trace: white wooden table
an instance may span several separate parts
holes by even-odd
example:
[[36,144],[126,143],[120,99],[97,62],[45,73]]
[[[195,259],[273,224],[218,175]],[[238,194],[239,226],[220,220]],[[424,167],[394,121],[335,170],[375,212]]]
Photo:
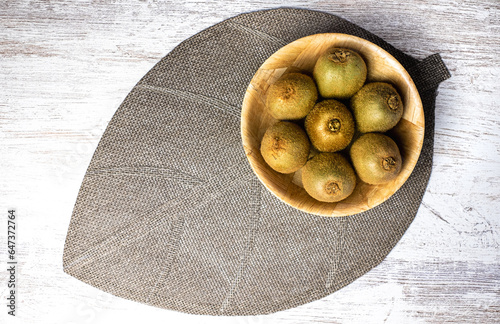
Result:
[[[33,0],[5,0],[0,3],[0,185],[1,242],[0,323],[144,323],[160,321],[164,323],[436,323],[500,323],[500,2],[482,0],[410,1],[368,0],[257,2],[188,0],[184,1],[128,0],[121,1]],[[245,317],[215,317],[190,315],[146,306],[104,293],[62,273],[62,258],[65,236],[80,185],[93,153],[108,122],[129,91],[152,66],[183,40],[212,25],[240,13],[283,5],[320,10],[339,15],[374,33],[408,54],[420,59],[439,51],[452,74],[452,78],[441,84],[437,97],[434,166],[428,187],[416,218],[402,239],[382,264],[345,288],[323,299],[289,310],[265,316]],[[7,316],[7,211],[16,208],[18,268],[17,317]]]

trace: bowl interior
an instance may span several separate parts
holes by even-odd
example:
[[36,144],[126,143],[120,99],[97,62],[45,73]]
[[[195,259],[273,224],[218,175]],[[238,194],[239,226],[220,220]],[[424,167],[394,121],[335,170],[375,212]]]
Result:
[[[248,86],[242,106],[241,124],[242,140],[245,152],[252,168],[262,183],[276,196],[289,205],[306,212],[324,216],[343,216],[355,214],[377,206],[397,191],[410,175],[417,161],[422,147],[424,134],[424,117],[422,104],[417,90],[410,76],[398,61],[387,52],[371,42],[354,36],[343,34],[316,34],[299,39],[283,47],[266,60],[256,73]],[[260,153],[260,143],[267,128],[278,121],[267,112],[265,103],[267,90],[271,84],[281,77],[284,73],[301,72],[312,76],[312,71],[317,58],[331,46],[348,48],[358,52],[364,59],[368,68],[367,82],[380,81],[390,82],[397,88],[403,100],[404,112],[401,120],[388,134],[399,146],[403,161],[402,171],[394,181],[381,185],[370,185],[362,182],[359,178],[354,192],[346,199],[337,203],[320,202],[309,196],[303,188],[301,181],[301,170],[287,175],[276,172],[266,164]]]

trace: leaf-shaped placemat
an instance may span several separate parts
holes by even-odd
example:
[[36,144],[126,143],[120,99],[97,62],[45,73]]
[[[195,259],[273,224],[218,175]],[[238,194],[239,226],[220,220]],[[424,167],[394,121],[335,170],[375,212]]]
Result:
[[[205,30],[183,42],[157,64],[131,91],[112,118],[95,152],[81,186],[69,227],[63,258],[65,272],[91,285],[117,296],[160,307],[197,314],[236,315],[264,314],[289,308],[321,298],[348,284],[381,262],[399,240],[415,216],[426,188],[432,165],[435,97],[438,84],[450,75],[437,54],[421,62],[404,54],[372,34],[336,16],[316,11],[284,8],[241,14]],[[303,213],[281,202],[263,187],[251,170],[242,147],[240,133],[240,110],[246,88],[259,66],[280,47],[301,37],[324,32],[347,33],[367,39],[388,51],[410,72],[420,91],[426,118],[425,140],[420,159],[412,175],[402,188],[386,202],[366,212],[349,217],[329,218]]]

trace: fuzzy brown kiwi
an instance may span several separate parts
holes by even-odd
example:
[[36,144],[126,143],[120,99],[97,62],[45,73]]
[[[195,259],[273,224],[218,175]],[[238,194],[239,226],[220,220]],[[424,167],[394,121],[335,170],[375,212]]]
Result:
[[292,122],[280,121],[267,129],[261,142],[260,151],[266,163],[273,169],[278,172],[286,174],[295,172],[303,166],[307,161],[309,155],[310,145],[307,135],[301,127]]
[[313,71],[313,76],[318,88],[320,95],[324,98],[332,98],[345,99],[349,98],[357,92],[362,87],[366,80],[367,74],[367,67],[365,62],[361,56],[356,52],[350,49],[342,48],[332,47],[320,56],[316,62]]
[[348,197],[353,191],[356,185],[356,176],[352,167],[345,157],[338,153],[319,153],[307,162],[302,171],[302,181],[304,189],[311,197],[319,201],[326,202],[338,202]]
[[391,84],[383,82],[373,82],[365,85],[352,97],[350,103],[356,122],[358,130],[363,133],[374,132],[385,132],[394,127],[399,121],[403,114],[403,102],[398,92]]
[[306,117],[304,125],[307,133],[313,146],[318,150],[324,152],[335,152],[346,148],[351,141],[355,132],[355,122],[351,113],[346,106],[337,100],[330,99],[318,102]]
[[312,78],[302,73],[290,73],[283,76],[270,86],[267,92],[266,104],[271,115],[275,118],[281,120],[296,120],[304,118],[313,107],[318,99],[318,94],[316,86]]
[[367,133],[358,138],[352,145],[350,151],[350,157],[357,174],[362,181],[371,184],[382,184],[393,180],[397,177],[401,170],[402,164],[402,160],[398,146],[389,136],[379,133]]

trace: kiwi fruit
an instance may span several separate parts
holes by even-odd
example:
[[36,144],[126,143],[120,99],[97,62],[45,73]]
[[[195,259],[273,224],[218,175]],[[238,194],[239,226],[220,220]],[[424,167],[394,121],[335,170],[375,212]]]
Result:
[[278,172],[286,174],[293,173],[302,167],[307,161],[310,149],[310,144],[306,134],[302,128],[293,122],[280,121],[267,129],[261,142],[260,151],[266,163],[273,169]]
[[398,146],[389,136],[379,133],[367,133],[360,136],[352,145],[350,151],[350,157],[357,174],[361,180],[369,184],[382,184],[393,180],[397,177],[401,170],[402,164],[402,160]]
[[313,76],[317,84],[319,94],[324,98],[330,98],[347,99],[354,95],[365,83],[367,74],[367,67],[365,62],[361,56],[356,52],[352,50],[343,48],[332,47],[320,56],[316,62],[313,71]]
[[357,128],[361,133],[376,132],[386,132],[395,126],[399,121],[403,114],[403,102],[398,92],[391,84],[383,82],[366,83],[351,99],[350,105],[356,120]]
[[296,120],[304,118],[314,106],[318,98],[318,92],[314,80],[307,75],[300,73],[290,73],[284,75],[269,87],[267,93],[266,104],[271,115],[278,120]]
[[316,155],[306,163],[302,170],[302,181],[305,191],[313,198],[319,201],[326,202],[337,202],[342,200],[349,196],[353,191],[356,185],[356,176],[352,167],[346,158],[339,153],[320,153]]
[[351,141],[355,132],[355,123],[352,114],[345,105],[338,101],[333,99],[329,99],[318,102],[307,116],[304,123],[305,129],[313,146],[318,150],[322,152],[335,152],[344,149]]

